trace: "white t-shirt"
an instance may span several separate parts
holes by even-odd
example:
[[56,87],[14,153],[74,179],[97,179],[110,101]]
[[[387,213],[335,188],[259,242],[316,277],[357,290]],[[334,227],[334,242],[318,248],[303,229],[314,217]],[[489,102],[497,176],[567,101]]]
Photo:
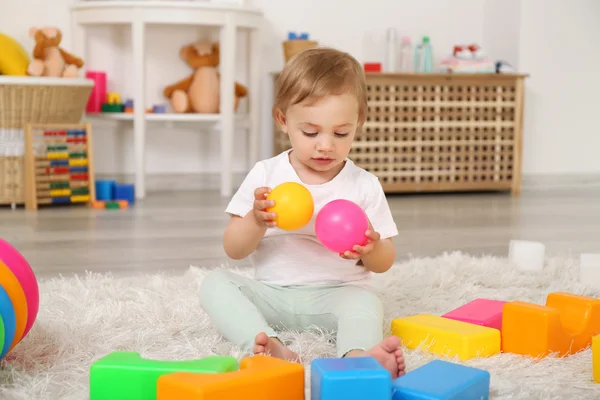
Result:
[[290,162],[288,150],[276,156],[256,163],[232,198],[226,209],[227,213],[243,217],[253,209],[255,189],[261,187],[273,188],[284,182],[296,182],[302,184],[311,192],[314,202],[314,212],[311,221],[304,227],[295,231],[285,231],[278,228],[268,228],[257,249],[249,257],[255,269],[255,278],[260,281],[282,286],[352,284],[367,286],[371,272],[358,264],[357,260],[346,260],[323,246],[317,239],[314,230],[315,218],[322,207],[332,200],[343,199],[353,201],[365,211],[375,231],[381,234],[381,239],[396,236],[398,232],[381,185],[377,177],[356,165],[348,158],[339,174],[330,181],[322,184],[308,185],[301,181]]

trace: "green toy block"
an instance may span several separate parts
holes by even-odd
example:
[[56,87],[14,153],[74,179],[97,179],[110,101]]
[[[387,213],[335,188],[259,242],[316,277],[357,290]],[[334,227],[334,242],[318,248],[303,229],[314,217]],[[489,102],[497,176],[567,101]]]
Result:
[[159,377],[165,374],[176,372],[207,373],[219,373],[237,371],[239,367],[237,359],[230,356],[211,356],[196,360],[174,361],[164,361],[145,359],[136,352],[121,352],[114,352],[94,362],[90,369],[90,400],[156,400],[157,382]]

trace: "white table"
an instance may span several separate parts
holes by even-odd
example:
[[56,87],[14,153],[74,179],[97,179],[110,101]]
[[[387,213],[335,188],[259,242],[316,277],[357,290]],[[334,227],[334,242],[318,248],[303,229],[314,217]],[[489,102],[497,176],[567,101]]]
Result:
[[[72,7],[72,23],[73,53],[85,59],[87,43],[86,26],[95,25],[131,24],[132,40],[134,93],[133,98],[135,106],[133,115],[118,116],[114,119],[132,120],[134,125],[134,146],[136,198],[144,198],[146,194],[145,181],[145,131],[146,121],[180,121],[204,123],[220,123],[221,130],[220,143],[221,166],[220,193],[226,197],[232,195],[232,170],[235,120],[239,118],[234,115],[234,90],[236,55],[236,30],[242,27],[249,30],[249,111],[248,119],[249,137],[249,161],[251,165],[258,160],[260,120],[260,57],[259,50],[262,13],[257,9],[251,7],[209,3],[200,1],[142,1],[138,0],[122,1],[110,1],[84,1],[75,3]],[[221,79],[220,114],[170,114],[154,115],[145,113],[145,42],[146,24],[164,24],[217,26],[220,30],[220,71]]]

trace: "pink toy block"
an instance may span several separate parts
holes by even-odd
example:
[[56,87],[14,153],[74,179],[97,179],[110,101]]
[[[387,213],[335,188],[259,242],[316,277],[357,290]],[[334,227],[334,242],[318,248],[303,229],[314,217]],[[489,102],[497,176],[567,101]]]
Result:
[[501,331],[502,323],[502,312],[505,301],[484,299],[478,298],[456,309],[445,314],[442,317],[461,321],[473,324],[494,328]]
[[96,113],[101,112],[101,105],[105,102],[106,98],[106,73],[98,71],[86,71],[86,77],[94,81],[94,86],[90,94],[86,108],[86,112],[91,113]]

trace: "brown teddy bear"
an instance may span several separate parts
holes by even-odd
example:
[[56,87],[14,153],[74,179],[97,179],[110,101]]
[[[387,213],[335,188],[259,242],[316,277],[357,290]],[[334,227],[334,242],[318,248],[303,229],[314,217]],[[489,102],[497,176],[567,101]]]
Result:
[[[163,92],[164,96],[170,100],[171,106],[175,113],[185,113],[189,112],[202,113],[220,113],[220,85],[219,74],[216,67],[220,64],[219,44],[206,41],[199,41],[185,46],[180,51],[180,58],[195,70],[190,76],[172,85],[166,87]],[[237,111],[240,98],[247,96],[247,88],[235,82],[235,99],[234,107]]]
[[79,68],[83,67],[84,63],[80,58],[76,57],[59,47],[62,39],[62,33],[57,27],[46,27],[39,29],[32,27],[29,31],[29,35],[35,39],[36,44],[33,53],[33,59],[29,65],[27,71],[28,75],[35,76],[62,77],[77,77]]

